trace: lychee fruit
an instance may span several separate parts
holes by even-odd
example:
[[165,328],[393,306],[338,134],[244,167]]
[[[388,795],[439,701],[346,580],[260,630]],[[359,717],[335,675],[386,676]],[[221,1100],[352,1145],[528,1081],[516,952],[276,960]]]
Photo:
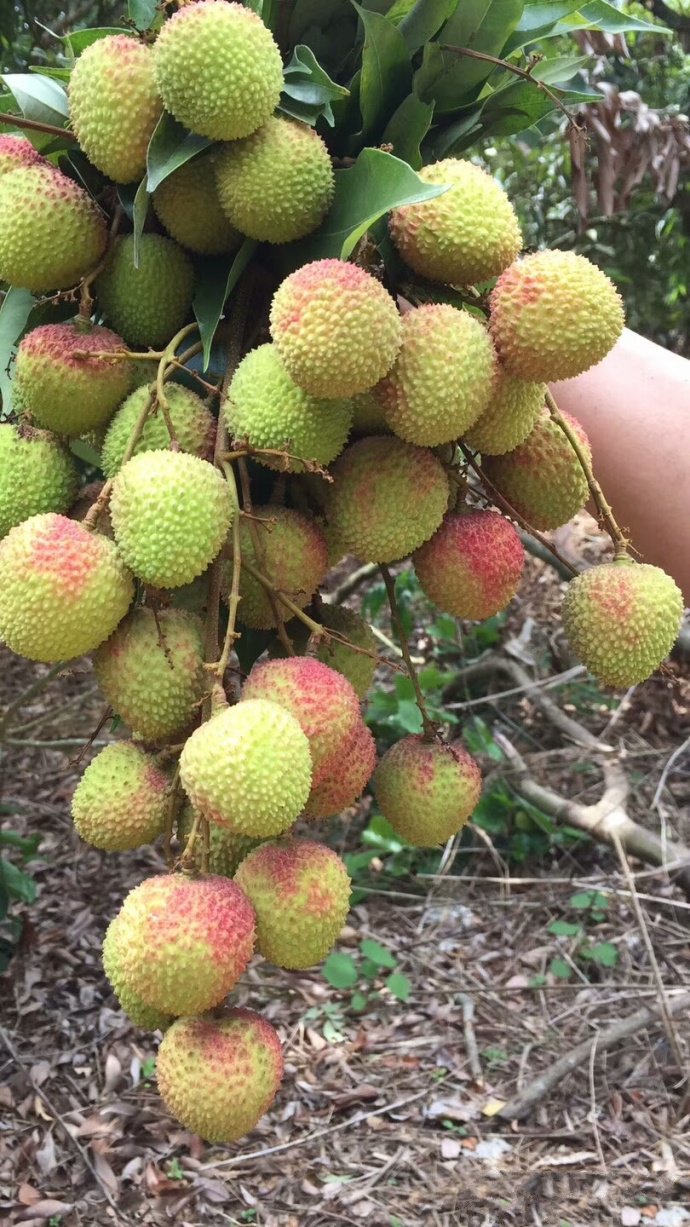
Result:
[[155,759],[132,742],[122,741],[105,747],[87,767],[78,784],[72,800],[72,816],[79,836],[92,846],[107,851],[129,850],[154,841],[164,831],[170,792],[170,778],[157,764]]
[[73,287],[98,264],[106,249],[107,233],[104,217],[90,196],[75,182],[49,164],[32,163],[0,176],[0,280],[33,291],[61,290]]
[[47,161],[30,142],[27,138],[17,135],[3,133],[0,137],[0,177],[11,171],[29,165],[36,164],[47,165]]
[[492,617],[507,606],[515,594],[524,564],[524,548],[515,527],[497,512],[489,510],[470,510],[447,515],[436,534],[413,555],[414,568],[424,593],[440,610],[462,619],[483,620]]
[[165,1030],[173,1020],[174,1016],[146,1005],[136,992],[124,983],[121,968],[122,961],[115,933],[115,929],[112,924],[107,931],[103,944],[102,953],[103,968],[121,1008],[136,1027],[150,1031]]
[[343,675],[350,683],[360,699],[364,698],[372,683],[377,661],[377,641],[368,623],[355,611],[345,606],[328,603],[323,603],[319,611],[318,619],[327,631],[334,631],[338,637],[322,636],[315,651],[316,658]]
[[192,303],[194,276],[193,267],[186,253],[172,240],[159,235],[146,233],[139,238],[138,262],[135,266],[133,234],[122,237],[114,242],[105,267],[95,282],[98,302],[109,323],[132,345],[158,347],[166,344],[185,322]]
[[464,440],[467,445],[484,456],[504,454],[513,450],[523,441],[534,427],[545,400],[546,386],[542,383],[526,382],[509,375],[497,365],[487,408],[470,429],[465,432]]
[[408,843],[416,846],[431,847],[444,842],[460,831],[470,818],[479,801],[481,793],[481,773],[475,760],[459,745],[446,745],[436,741],[425,741],[421,735],[411,735],[400,740],[388,750],[380,761],[373,778],[373,789],[380,810],[397,834]]
[[[287,621],[291,615],[289,610],[280,603],[279,594],[283,593],[300,608],[304,608],[325,577],[328,567],[328,550],[323,534],[311,519],[292,509],[269,504],[252,508],[260,550],[257,554],[254,538],[247,517],[242,517],[240,528],[241,557],[270,580],[277,594],[276,609]],[[276,613],[264,586],[243,567],[240,580],[239,620],[246,626],[265,629],[276,626]],[[229,563],[224,569],[224,593],[229,589],[231,568]]]
[[[483,467],[488,478],[516,512],[538,531],[555,529],[568,522],[585,504],[588,494],[588,483],[583,469],[567,437],[558,424],[552,420],[547,410],[543,409],[532,431],[516,449],[504,455],[485,457]],[[586,434],[578,422],[567,414],[562,415],[576,433],[590,458],[591,452]]]
[[338,814],[355,803],[361,796],[374,771],[376,760],[376,749],[373,736],[361,718],[346,742],[322,760],[319,769],[315,771],[311,792],[304,811],[304,818],[319,820]]
[[243,236],[229,223],[219,201],[214,172],[214,154],[207,153],[186,162],[166,177],[153,194],[152,201],[155,213],[170,236],[184,247],[198,254],[207,255],[231,253],[239,247]]
[[6,422],[0,424],[0,538],[5,537],[9,530],[35,514],[50,512],[63,513],[69,508],[76,494],[78,479],[76,469],[71,456],[55,437],[47,432],[18,427]]
[[[208,459],[212,453],[216,427],[215,418],[199,396],[182,385],[167,383],[166,396],[177,445],[181,451]],[[132,432],[149,396],[149,388],[143,385],[130,394],[115,414],[109,425],[101,450],[101,464],[106,477],[114,477],[120,469]],[[166,450],[170,447],[170,436],[166,422],[159,407],[155,406],[147,419],[133,453]]]

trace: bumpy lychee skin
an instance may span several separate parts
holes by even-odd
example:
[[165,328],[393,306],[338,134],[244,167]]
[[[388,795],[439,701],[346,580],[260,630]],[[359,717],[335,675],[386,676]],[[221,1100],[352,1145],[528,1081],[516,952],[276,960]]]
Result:
[[339,856],[329,848],[311,840],[288,838],[278,841],[264,843],[245,858],[236,873],[235,880],[249,899],[256,913],[257,949],[269,961],[284,969],[305,969],[321,961],[331,949],[343,925],[349,909],[351,883],[345,865]]
[[11,171],[27,165],[39,164],[45,165],[46,161],[25,137],[3,133],[0,137],[0,177]]
[[283,83],[283,72],[280,52],[270,32],[257,15],[245,6],[220,0],[201,0],[181,8],[162,28],[154,47],[156,77],[166,107],[178,121],[193,132],[222,141],[232,141],[248,136],[268,120],[279,101]]
[[518,533],[510,522],[494,511],[474,510],[448,515],[435,535],[413,555],[413,563],[422,588],[426,595],[438,608],[459,618],[481,620],[491,617],[506,607],[515,594],[524,564],[524,549]]
[[303,814],[306,819],[321,820],[340,813],[359,799],[372,775],[376,762],[376,749],[373,736],[361,718],[346,743],[322,760],[319,769],[315,771],[311,792]]
[[39,326],[28,333],[18,347],[13,385],[14,399],[37,425],[68,436],[78,436],[103,427],[117,406],[127,395],[133,384],[134,374],[132,362],[88,355],[122,352],[126,348],[123,339],[109,329],[99,326],[63,323]]
[[138,578],[155,587],[172,588],[189,583],[204,571],[217,555],[226,537],[232,519],[233,509],[229,488],[219,472],[209,462],[182,452],[152,451],[136,455],[121,468],[114,481],[110,507],[114,534],[122,556]]
[[603,685],[619,688],[627,688],[645,680],[653,674],[668,654],[678,635],[683,614],[683,596],[673,579],[660,568],[647,564],[633,562],[628,558],[593,567],[579,575],[568,585],[563,606],[563,621],[565,630],[574,652]]
[[460,831],[472,815],[481,795],[481,773],[475,760],[459,745],[451,746],[425,741],[418,734],[404,738],[392,746],[381,759],[373,778],[374,793],[381,811],[398,835],[414,846],[432,847],[444,842]]
[[176,1021],[166,1033],[158,1053],[157,1076],[160,1094],[167,1107],[186,1128],[212,1142],[226,1143],[235,1141],[254,1128],[274,1100],[283,1075],[283,1059],[279,1037],[271,1025],[252,1010],[234,1007],[218,1019],[186,1018]]
[[[283,593],[300,608],[304,608],[325,577],[328,567],[328,549],[322,532],[311,519],[294,510],[269,504],[253,508],[259,547],[257,555],[254,537],[246,518],[242,517],[240,529],[241,557],[268,577],[277,591]],[[276,626],[276,614],[263,585],[243,568],[241,573],[239,619],[246,626],[265,629]],[[224,593],[229,589],[231,567],[229,563],[224,569]],[[288,619],[291,612],[278,601],[278,612]]]
[[194,879],[178,873],[148,878],[128,894],[109,929],[118,950],[119,976],[113,986],[118,993],[121,985],[137,994],[146,1005],[170,1015],[186,1015],[208,1010],[220,1004],[244,971],[252,955],[255,939],[255,920],[252,906],[238,886],[229,879],[213,875]]
[[376,386],[375,395],[383,410],[387,423],[394,433],[408,442],[423,446],[436,446],[457,439],[477,420],[487,407],[494,374],[495,354],[487,329],[474,317],[447,304],[427,304],[407,312],[402,318],[402,345],[395,365],[386,377]]
[[104,217],[84,189],[52,166],[35,163],[21,167],[0,177],[0,279],[16,286],[35,291],[66,289],[75,285],[83,276],[97,265],[106,248],[107,234]]
[[216,161],[217,186],[221,204],[231,224],[243,234],[256,240],[276,244],[290,242],[307,235],[318,227],[330,206],[334,189],[334,177],[329,153],[321,137],[309,125],[275,115],[246,140],[229,143],[221,150]]
[[238,440],[246,440],[253,447],[288,452],[289,458],[276,455],[258,456],[262,464],[281,471],[304,472],[304,461],[313,461],[322,466],[328,465],[344,449],[352,418],[351,402],[345,398],[328,400],[309,395],[292,380],[280,361],[275,345],[263,344],[246,355],[235,372],[224,405],[225,418],[232,437]]
[[159,220],[173,239],[193,252],[206,255],[228,253],[236,250],[242,242],[242,236],[229,222],[220,205],[213,166],[215,154],[206,154],[184,163],[164,180],[153,194],[152,203]]
[[185,611],[173,609],[159,611],[155,617],[151,609],[139,606],[117,629],[95,654],[93,660],[95,673],[105,697],[114,710],[129,726],[136,737],[148,742],[158,743],[185,731],[191,723],[208,688],[203,663],[203,624],[198,616]]
[[49,513],[33,516],[11,530],[0,544],[0,639],[14,652],[31,660],[51,663],[74,658],[94,649],[108,637],[126,613],[135,592],[132,579],[111,541],[87,530],[80,524],[61,515]]
[[368,623],[356,612],[347,607],[333,604],[323,604],[319,614],[319,620],[323,626],[352,643],[355,647],[350,647],[339,638],[322,637],[316,650],[316,658],[343,675],[350,683],[360,699],[364,698],[371,685],[376,666],[377,641]]
[[0,423],[0,539],[11,529],[33,515],[49,512],[63,513],[69,508],[75,496],[78,482],[76,469],[70,455],[50,433],[28,429],[20,429],[8,423]]
[[265,839],[282,833],[294,823],[308,797],[311,783],[311,759],[309,743],[297,720],[283,708],[262,698],[222,710],[195,731],[185,744],[180,759],[180,778],[190,801],[210,821],[229,828],[238,834]]
[[112,924],[107,931],[103,944],[102,953],[103,968],[122,1009],[136,1027],[149,1031],[166,1030],[173,1020],[173,1016],[145,1004],[137,994],[123,982],[121,967],[122,960],[116,938],[115,928]]
[[578,375],[600,362],[613,347],[622,332],[625,320],[621,297],[609,278],[585,257],[571,252],[544,250],[529,255],[511,265],[499,278],[490,298],[492,336],[499,356],[509,374],[527,381],[557,381]]
[[99,305],[109,322],[132,345],[157,347],[166,344],[184,323],[191,307],[194,276],[192,264],[184,251],[173,240],[154,234],[143,234],[139,241],[138,266],[134,262],[134,240],[131,234],[116,240],[103,271],[95,282]]
[[[534,427],[523,443],[508,454],[484,458],[484,470],[491,481],[514,509],[533,527],[540,531],[554,529],[566,523],[584,506],[588,493],[587,481],[582,467],[565,434],[544,408]],[[591,456],[588,439],[580,424],[564,412],[565,417]]]
[[171,782],[153,758],[132,742],[122,741],[105,747],[87,767],[78,784],[72,800],[72,816],[79,835],[92,846],[108,851],[129,850],[154,841],[164,830]]
[[470,447],[486,456],[504,454],[513,450],[524,440],[533,428],[544,404],[546,389],[545,384],[527,382],[515,378],[507,374],[502,367],[497,366],[487,408],[471,428],[465,432],[465,441]]
[[[199,396],[182,385],[168,383],[166,387],[166,396],[177,443],[181,451],[209,459],[212,452],[216,426],[214,417]],[[101,449],[101,464],[106,477],[114,477],[120,469],[131,434],[149,396],[148,386],[141,386],[131,393],[118,410],[111,421]],[[147,419],[133,455],[151,451],[166,450],[170,447],[170,433],[160,409],[156,409]]]
[[[240,864],[248,854],[255,849],[260,841],[246,836],[239,835],[227,828],[211,823],[209,827],[208,872],[225,877],[233,877]],[[179,842],[183,848],[191,832],[196,812],[188,801],[182,809],[177,825]],[[202,869],[203,848],[196,841],[191,853],[190,867],[199,873]]]
[[68,91],[71,124],[81,148],[89,160],[109,178],[118,183],[132,183],[145,174],[148,144],[163,110],[163,104],[155,83],[152,48],[139,40],[124,34],[118,34],[99,39],[81,51],[70,76]]
[[449,493],[448,480],[440,461],[429,451],[394,438],[368,437],[353,443],[335,463],[332,470],[334,481],[327,508],[328,523],[343,547],[364,561],[383,563],[400,559],[419,547],[436,531],[447,508]]
[[394,300],[376,279],[354,264],[336,259],[323,259],[304,265],[285,279],[276,292],[271,309],[271,334],[283,363],[294,381],[312,395],[330,398],[348,397],[371,388],[391,370],[401,344],[401,323]]
[[393,210],[390,216],[390,234],[400,254],[415,272],[433,281],[462,286],[487,280],[502,272],[517,256],[522,246],[522,238],[516,214],[504,190],[486,171],[468,161],[449,158],[424,167],[418,174],[426,184],[450,184],[449,190],[433,199]]

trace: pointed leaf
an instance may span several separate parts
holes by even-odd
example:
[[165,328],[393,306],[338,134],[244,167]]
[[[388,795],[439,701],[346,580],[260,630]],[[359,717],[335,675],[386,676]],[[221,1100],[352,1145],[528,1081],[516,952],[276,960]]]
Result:
[[159,6],[157,0],[128,0],[127,11],[130,19],[139,31],[144,31],[150,28],[155,20]]
[[65,127],[69,117],[69,107],[67,94],[63,86],[54,79],[29,73],[23,74],[4,73],[0,75],[17,102],[22,114],[26,118],[60,127]]
[[205,149],[215,143],[209,138],[190,133],[167,112],[163,112],[150,140],[147,155],[147,189],[150,194],[174,171]]
[[424,102],[412,92],[400,105],[391,117],[382,135],[382,144],[390,144],[394,155],[416,170],[420,169],[423,163],[420,147],[431,126],[434,110],[434,104]]
[[650,23],[629,15],[603,0],[592,0],[592,2],[580,8],[577,13],[563,21],[559,32],[565,32],[574,29],[595,29],[610,33],[637,31],[658,34],[672,34],[668,27]]
[[[400,29],[410,54],[413,54],[425,45],[439,30],[458,8],[459,0],[416,0],[416,3],[407,4],[407,11],[400,21]],[[394,10],[399,6],[394,5],[387,15],[389,20],[395,20]],[[464,7],[466,0],[460,0]]]
[[348,96],[349,91],[332,80],[318,62],[311,48],[305,45],[299,45],[294,49],[291,61],[284,70],[284,86],[278,111],[313,125],[322,117],[331,127],[334,123],[332,103]]
[[469,99],[496,68],[492,63],[460,54],[445,47],[463,47],[498,57],[522,12],[523,0],[468,0],[459,6],[454,15],[442,28],[435,43],[426,44],[421,68],[415,76],[415,88],[422,98],[435,101],[437,114],[450,112]]
[[100,27],[74,31],[64,36],[64,41],[72,55],[75,59],[89,46],[103,38],[118,35],[131,35],[133,31],[120,27]]
[[2,417],[7,417],[12,409],[12,386],[8,371],[15,345],[25,328],[35,302],[33,295],[26,289],[10,286],[5,295],[0,310],[0,392],[2,399]]
[[411,64],[404,38],[399,28],[381,14],[364,8],[352,0],[353,6],[359,15],[364,28],[364,40],[360,84],[360,107],[362,119],[362,136],[367,137],[378,134],[384,127],[387,119],[409,90],[412,76]]
[[198,325],[203,346],[204,370],[208,365],[213,338],[228,298],[251,259],[257,246],[254,240],[246,239],[234,257],[229,267],[225,262],[217,258],[197,262],[196,286],[193,309]]

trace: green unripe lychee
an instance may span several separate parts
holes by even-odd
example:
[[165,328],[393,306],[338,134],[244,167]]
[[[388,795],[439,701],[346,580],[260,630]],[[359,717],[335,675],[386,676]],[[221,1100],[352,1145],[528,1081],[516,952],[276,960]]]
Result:
[[197,616],[182,610],[161,610],[155,616],[151,609],[139,606],[122,624],[93,657],[94,671],[105,697],[114,710],[129,726],[137,738],[156,743],[185,731],[193,719],[208,688],[203,663],[203,624]]
[[435,741],[428,742],[418,735],[411,735],[395,743],[383,756],[374,775],[373,786],[376,799],[382,813],[393,828],[405,841],[415,846],[432,847],[444,842],[460,831],[472,815],[481,795],[481,773],[475,760],[458,744],[451,746]]
[[447,514],[436,534],[413,555],[415,571],[425,594],[439,609],[458,618],[482,620],[492,617],[507,606],[515,594],[524,564],[524,549],[517,531],[509,521],[493,510],[474,510]]
[[246,968],[253,951],[255,936],[254,909],[234,881],[217,876],[191,878],[181,874],[168,874],[148,878],[128,894],[108,931],[113,936],[118,956],[118,977],[112,985],[119,994],[122,985],[137,994],[144,1004],[170,1015],[186,1015],[208,1010],[220,1004]]
[[[300,608],[304,608],[325,577],[328,567],[328,550],[323,534],[311,519],[294,510],[270,504],[253,508],[255,533],[246,517],[242,517],[240,527],[241,557],[268,578],[278,594],[283,593]],[[255,628],[269,628],[277,625],[276,612],[263,585],[242,567],[240,582],[240,601],[238,616],[242,624]],[[226,595],[230,587],[231,563],[224,567],[223,588]],[[287,620],[292,615],[281,603],[277,596],[277,612]]]
[[684,604],[682,594],[672,578],[658,567],[626,558],[590,568],[571,581],[566,591],[563,607],[563,624],[573,650],[586,667],[603,685],[619,688],[628,688],[646,680],[659,666],[668,654],[679,634]]
[[485,456],[506,454],[523,442],[534,426],[545,401],[546,386],[542,383],[529,383],[510,376],[501,367],[497,366],[487,408],[471,428],[465,432],[465,441],[470,447]]
[[89,195],[71,179],[50,165],[31,164],[9,172],[0,178],[0,279],[14,286],[36,291],[67,289],[76,285],[84,275],[96,267],[106,248],[107,234],[104,217]]
[[37,164],[44,165],[48,164],[46,159],[33,146],[28,139],[22,136],[10,134],[1,134],[0,139],[0,177],[13,170],[29,165]]
[[321,961],[331,949],[345,921],[349,908],[351,882],[345,865],[339,856],[328,847],[310,840],[288,838],[278,841],[264,843],[245,858],[235,874],[235,880],[244,892],[255,910],[257,931],[257,949],[269,961],[282,968],[291,969],[308,968]]
[[330,156],[322,139],[309,125],[275,115],[245,140],[229,143],[220,151],[215,162],[217,186],[221,205],[231,224],[243,234],[256,240],[276,244],[290,242],[309,234],[319,226],[330,205],[334,189],[334,179]]
[[114,481],[110,507],[114,535],[123,558],[137,577],[155,588],[173,588],[189,583],[204,571],[217,555],[226,538],[233,514],[233,506],[229,488],[219,471],[209,462],[182,452],[152,451],[136,455],[121,468]]
[[145,1004],[139,996],[124,983],[122,975],[122,960],[119,950],[114,926],[110,925],[103,942],[102,955],[103,968],[122,1009],[134,1025],[142,1029],[151,1031],[166,1030],[173,1020],[173,1016]]
[[71,456],[55,437],[47,432],[19,428],[8,423],[0,423],[0,538],[5,537],[9,530],[34,515],[47,512],[63,513],[69,508],[76,494],[78,479],[76,469]]
[[323,259],[304,265],[285,279],[276,291],[271,308],[271,335],[282,361],[293,380],[312,395],[330,398],[348,397],[371,388],[391,370],[401,343],[401,322],[394,300],[377,280],[357,265],[338,259]]
[[131,742],[123,741],[106,747],[91,762],[80,779],[72,800],[72,816],[79,835],[92,846],[107,851],[129,850],[154,841],[162,832],[165,826],[170,792],[170,780],[153,758]]
[[[315,652],[318,659],[341,674],[350,682],[359,698],[364,698],[372,682],[376,666],[377,641],[368,623],[355,611],[345,606],[327,603],[322,603],[317,620],[328,630],[335,632],[339,638],[322,637]],[[340,636],[355,646],[350,647]],[[364,649],[357,652],[356,648]]]
[[108,637],[126,613],[134,594],[133,582],[113,543],[104,537],[88,531],[80,524],[61,515],[48,513],[31,517],[12,529],[0,543],[0,639],[14,652],[33,660],[51,663],[74,658],[94,649]]
[[154,192],[152,202],[156,214],[170,236],[184,247],[196,253],[210,255],[234,252],[240,245],[243,237],[230,224],[220,205],[214,171],[214,154],[206,154],[188,161],[171,173]]
[[362,560],[382,563],[404,558],[431,537],[438,527],[447,508],[449,493],[448,479],[440,462],[430,451],[391,437],[367,437],[352,444],[335,463],[332,469],[334,481],[328,500],[327,515],[329,526],[345,549]]
[[182,124],[193,132],[222,141],[231,141],[248,136],[269,118],[278,104],[283,84],[283,68],[279,49],[270,32],[257,15],[245,6],[220,0],[199,0],[178,10],[163,26],[154,47],[156,77],[166,108]]
[[129,235],[116,240],[104,269],[95,283],[99,305],[107,319],[131,345],[159,347],[166,344],[184,323],[191,306],[194,276],[192,264],[180,247],[170,239],[154,234],[144,234],[139,238],[138,266],[134,262],[134,237]]
[[[208,872],[221,876],[232,877],[243,860],[261,842],[246,836],[239,835],[225,827],[210,822],[209,827]],[[177,829],[182,852],[191,832],[196,812],[188,801],[184,806],[178,820]],[[201,841],[197,839],[191,853],[190,867],[201,873],[203,852]]]
[[109,359],[106,355],[124,351],[125,345],[121,337],[105,327],[63,323],[41,326],[26,334],[18,347],[13,385],[14,400],[38,425],[70,437],[87,434],[104,426],[115,409],[131,389],[134,377],[133,364],[125,360]]
[[258,456],[262,464],[282,471],[299,472],[305,470],[302,461],[313,461],[322,466],[329,464],[344,448],[350,428],[352,413],[350,400],[317,398],[304,391],[292,380],[280,361],[275,345],[263,344],[246,355],[235,372],[224,405],[225,418],[232,438],[247,441],[252,447],[288,452],[291,459],[268,455]]
[[71,72],[68,89],[71,124],[83,153],[104,175],[118,183],[132,183],[145,175],[148,144],[164,108],[155,83],[152,49],[144,42],[123,33],[97,39],[81,52]]
[[[565,434],[557,423],[552,420],[547,410],[543,408],[530,434],[518,447],[504,455],[485,457],[483,467],[486,475],[511,506],[534,528],[540,531],[555,529],[566,523],[584,506],[588,495],[587,479],[578,458]],[[567,414],[562,414],[578,437],[591,460],[591,452],[587,436],[578,422]]]
[[[211,455],[216,426],[215,419],[200,397],[182,385],[167,383],[166,397],[177,443],[181,451],[206,458]],[[149,396],[149,388],[143,385],[131,393],[118,410],[111,421],[101,449],[101,465],[106,477],[114,477],[120,469],[131,434]],[[133,454],[169,449],[170,433],[160,408],[154,408],[147,419]]]
[[479,417],[487,406],[494,375],[495,355],[488,331],[474,316],[446,304],[428,304],[411,310],[402,317],[402,345],[396,362],[389,374],[376,386],[374,393],[382,408],[388,425],[394,433],[408,442],[423,446],[436,446],[459,438]]
[[415,272],[433,281],[462,286],[484,281],[497,275],[513,261],[521,249],[522,239],[516,214],[503,189],[487,172],[469,161],[449,158],[424,167],[418,174],[424,183],[450,185],[448,191],[430,200],[394,209],[390,216],[391,237],[403,258]]
[[578,375],[601,361],[614,346],[624,327],[624,313],[620,295],[609,278],[584,256],[560,250],[543,250],[529,255],[511,265],[498,279],[490,300],[492,334],[499,357],[509,374],[527,381],[557,381]]
[[279,1038],[271,1024],[252,1011],[244,1008],[233,1008],[219,1018],[183,1018],[175,1022],[166,1033],[158,1053],[157,1074],[159,1090],[164,1103],[186,1128],[212,1142],[227,1143],[235,1141],[254,1128],[274,1100],[283,1075],[283,1058]]

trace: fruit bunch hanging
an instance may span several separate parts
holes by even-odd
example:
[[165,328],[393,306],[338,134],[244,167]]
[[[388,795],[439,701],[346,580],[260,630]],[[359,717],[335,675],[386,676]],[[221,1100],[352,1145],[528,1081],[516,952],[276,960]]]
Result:
[[[310,968],[329,952],[347,915],[351,883],[341,858],[316,838],[319,824],[356,802],[370,783],[382,812],[405,841],[432,847],[456,835],[471,816],[482,790],[478,764],[423,714],[423,731],[396,743],[380,760],[360,710],[377,663],[376,638],[360,616],[319,599],[328,571],[346,555],[381,565],[396,614],[390,564],[411,558],[423,590],[436,607],[460,619],[486,619],[506,607],[519,585],[525,555],[518,531],[556,529],[599,494],[589,444],[579,425],[559,411],[546,385],[580,373],[605,357],[624,328],[621,299],[609,279],[587,259],[563,250],[525,253],[514,207],[498,183],[468,158],[431,158],[417,175],[391,148],[362,150],[371,167],[395,164],[407,174],[405,190],[350,242],[338,238],[352,159],[333,154],[324,110],[316,125],[301,121],[284,101],[284,58],[271,30],[251,8],[221,0],[197,0],[165,12],[148,34],[102,32],[83,44],[68,81],[69,121],[82,161],[40,155],[24,134],[0,136],[0,280],[41,297],[42,323],[29,316],[12,364],[11,399],[0,428],[0,639],[28,660],[57,664],[89,653],[104,697],[130,731],[98,754],[84,771],[71,803],[75,826],[87,843],[113,853],[163,839],[170,871],[143,881],[125,898],[104,939],[104,967],[122,1006],[138,1026],[163,1031],[158,1061],[160,1094],[184,1125],[211,1140],[232,1141],[252,1128],[275,1097],[284,1069],[277,1033],[258,1013],[225,1002],[256,952],[283,969]],[[613,560],[576,576],[566,591],[563,618],[574,650],[603,684],[624,687],[645,679],[663,661],[678,631],[683,601],[670,576],[632,558],[607,506],[615,547]],[[86,512],[75,509],[87,454],[103,476]],[[254,634],[264,655],[240,670],[235,651]],[[221,279],[220,327],[207,305]]]

